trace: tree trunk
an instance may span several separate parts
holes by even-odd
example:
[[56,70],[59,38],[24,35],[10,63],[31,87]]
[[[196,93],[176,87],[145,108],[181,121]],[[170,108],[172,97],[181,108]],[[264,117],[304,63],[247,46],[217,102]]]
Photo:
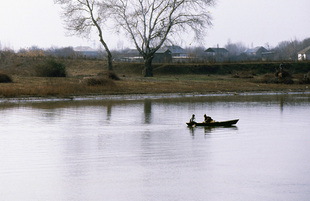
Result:
[[103,46],[106,52],[107,52],[108,68],[109,71],[113,71],[112,56],[112,55],[109,49],[107,44],[106,43],[103,38],[103,35],[102,30],[97,21],[98,20],[95,20],[93,12],[93,9],[88,0],[87,2],[86,0],[87,6],[89,9],[89,11],[91,15],[91,19],[94,24],[96,27],[99,33],[99,36],[100,42]]
[[108,61],[108,69],[109,71],[113,71],[112,57],[112,55],[110,51],[108,51],[107,59]]
[[153,77],[153,71],[152,64],[153,56],[150,56],[144,59],[145,65],[144,73],[145,73],[144,77]]
[[112,56],[112,55],[107,45],[103,39],[102,37],[102,33],[100,29],[100,33],[99,35],[101,44],[102,44],[105,49],[105,50],[107,54],[108,65],[108,69],[109,71],[113,71]]

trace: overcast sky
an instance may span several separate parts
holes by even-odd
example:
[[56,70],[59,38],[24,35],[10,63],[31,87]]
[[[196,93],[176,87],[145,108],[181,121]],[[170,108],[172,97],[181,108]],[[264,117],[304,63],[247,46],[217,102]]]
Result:
[[[276,46],[279,42],[289,40],[302,40],[310,37],[310,0],[297,0],[293,1],[289,0],[218,0],[216,7],[210,9],[213,17],[213,27],[209,29],[205,38],[200,44],[193,43],[192,39],[185,40],[178,45],[185,47],[200,45],[206,47],[214,47],[218,44],[223,47],[229,40],[233,43],[240,42],[249,47],[264,46],[268,43],[272,47]],[[16,50],[33,46],[37,46],[43,48],[48,48],[54,46],[58,47],[77,46],[87,46],[96,47],[99,45],[97,35],[90,39],[83,39],[73,36],[67,36],[63,22],[60,17],[60,9],[59,5],[54,5],[53,0],[0,0],[0,41],[2,48],[8,47]],[[115,34],[106,35],[108,45],[113,49],[129,47],[131,45],[125,37],[115,37]]]

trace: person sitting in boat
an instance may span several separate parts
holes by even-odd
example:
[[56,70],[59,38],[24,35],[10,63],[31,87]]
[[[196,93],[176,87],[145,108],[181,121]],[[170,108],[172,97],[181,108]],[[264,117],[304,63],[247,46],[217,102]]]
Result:
[[209,123],[214,121],[211,117],[206,115],[205,113],[204,116],[204,123]]
[[193,114],[190,120],[190,122],[195,122],[195,115]]

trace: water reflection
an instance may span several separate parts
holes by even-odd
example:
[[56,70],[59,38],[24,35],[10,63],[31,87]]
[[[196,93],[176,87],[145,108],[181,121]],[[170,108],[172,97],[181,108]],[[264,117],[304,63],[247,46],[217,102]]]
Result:
[[144,123],[146,124],[150,124],[152,120],[152,100],[150,99],[145,99],[144,102],[144,115],[145,119]]
[[110,101],[107,105],[107,119],[108,121],[111,120],[112,112],[112,104]]
[[225,133],[237,134],[236,133],[235,131],[238,131],[238,127],[236,126],[230,126],[228,127],[188,127],[189,132],[190,130],[190,135],[194,137],[196,134],[201,135],[203,132],[205,136],[206,135],[211,135],[212,133],[216,133],[218,135]]
[[[143,97],[138,97],[140,98],[136,100],[118,99],[112,100],[114,99],[99,99],[74,101],[70,100],[62,101],[49,101],[21,102],[15,101],[11,102],[7,101],[0,101],[0,111],[1,109],[5,110],[9,108],[24,107],[32,107],[38,109],[53,109],[81,107],[94,106],[106,106],[108,109],[108,116],[111,116],[112,109],[113,105],[129,105],[133,103],[143,103],[145,106],[145,113],[151,113],[151,107],[153,103],[164,103],[169,105],[169,103],[174,105],[179,104],[189,103],[190,107],[200,103],[207,103],[211,106],[223,103],[228,106],[232,103],[253,104],[258,103],[267,106],[271,104],[279,103],[281,109],[287,105],[291,106],[300,105],[304,104],[309,102],[310,97],[310,93],[303,93],[297,94],[291,93],[293,94],[285,94],[263,95],[256,94],[254,95],[249,94],[233,95],[228,95],[201,96],[165,98],[159,98],[151,99],[147,96]],[[194,102],[195,104],[191,106],[190,102]]]

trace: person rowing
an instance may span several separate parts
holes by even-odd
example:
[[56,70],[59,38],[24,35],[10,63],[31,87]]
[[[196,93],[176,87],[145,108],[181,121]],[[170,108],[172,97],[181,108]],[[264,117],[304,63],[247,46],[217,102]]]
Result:
[[196,123],[195,120],[195,115],[193,114],[190,120],[191,123]]
[[211,118],[211,117],[206,115],[205,113],[204,115],[204,123],[210,123],[215,121]]

